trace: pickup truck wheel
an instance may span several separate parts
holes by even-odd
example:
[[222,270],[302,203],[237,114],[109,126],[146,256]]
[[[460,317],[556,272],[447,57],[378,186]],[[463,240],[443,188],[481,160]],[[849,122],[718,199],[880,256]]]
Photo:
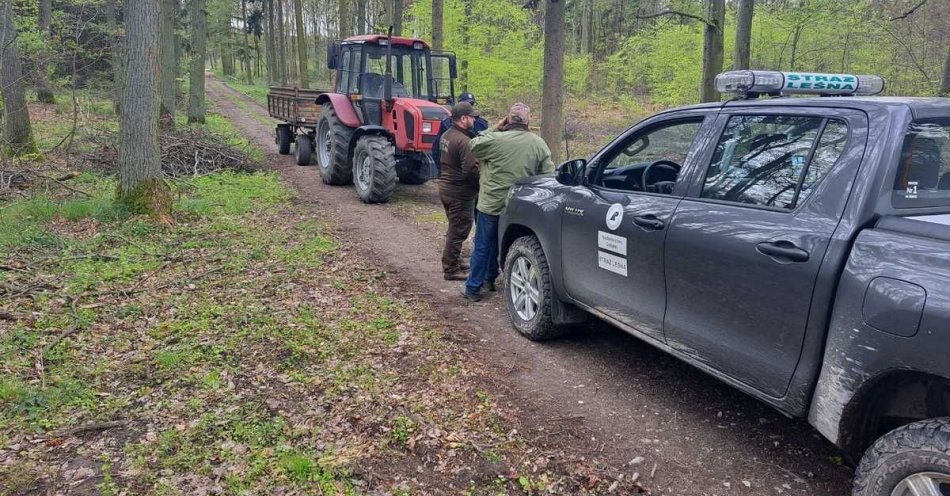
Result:
[[884,435],[865,453],[855,474],[853,496],[942,496],[950,494],[950,418],[938,418],[908,424]]
[[505,262],[505,297],[507,310],[511,321],[520,334],[533,341],[553,339],[565,334],[568,328],[564,326],[555,325],[553,317],[554,295],[551,273],[539,240],[534,236],[526,236],[516,239],[509,249]]
[[296,139],[296,164],[302,166],[310,165],[312,154],[312,140],[310,136],[306,135],[298,135]]
[[397,181],[394,152],[394,147],[387,138],[380,136],[364,136],[358,140],[354,153],[353,181],[360,199],[366,203],[383,203],[388,201],[392,195]]
[[276,128],[278,151],[278,153],[282,155],[289,155],[292,141],[292,132],[290,126],[284,125],[280,125]]
[[353,133],[353,129],[343,124],[339,119],[331,104],[327,103],[323,105],[320,119],[318,123],[316,135],[316,143],[317,161],[320,168],[323,182],[332,185],[342,185],[349,184],[352,179],[352,168],[349,158],[349,141]]

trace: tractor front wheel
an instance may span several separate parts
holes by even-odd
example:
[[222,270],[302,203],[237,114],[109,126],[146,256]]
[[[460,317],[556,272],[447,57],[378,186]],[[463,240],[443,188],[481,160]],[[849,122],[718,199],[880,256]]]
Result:
[[394,191],[397,180],[394,152],[394,147],[387,138],[380,136],[364,136],[359,139],[355,147],[353,167],[353,181],[360,199],[366,203],[384,203],[390,199]]

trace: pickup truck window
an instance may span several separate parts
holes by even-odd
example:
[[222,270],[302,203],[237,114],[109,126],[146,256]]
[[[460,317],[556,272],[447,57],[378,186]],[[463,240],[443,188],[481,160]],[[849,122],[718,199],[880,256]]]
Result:
[[847,125],[841,121],[809,116],[737,115],[730,118],[718,143],[707,173],[701,197],[712,199],[791,210],[807,198],[813,189],[834,165],[844,148],[848,134]]
[[[603,161],[604,165],[595,183],[601,187],[624,191],[645,191],[652,188],[645,188],[656,183],[668,183],[664,189],[655,192],[669,193],[678,176],[678,171],[684,163],[689,152],[693,141],[703,121],[702,117],[674,121],[635,135],[625,142],[617,146],[612,156]],[[651,169],[650,185],[643,184],[643,174],[647,166],[658,161],[662,162]]]
[[895,208],[931,207],[936,206],[950,206],[950,117],[915,121],[911,123],[906,133],[893,190],[892,200]]

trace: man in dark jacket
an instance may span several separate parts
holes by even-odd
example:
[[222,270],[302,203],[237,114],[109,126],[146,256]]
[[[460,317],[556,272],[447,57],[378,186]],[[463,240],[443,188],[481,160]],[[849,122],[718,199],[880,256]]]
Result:
[[441,175],[438,182],[441,200],[445,209],[448,225],[442,259],[444,278],[448,280],[466,280],[468,267],[462,262],[460,256],[462,244],[467,238],[473,225],[476,199],[478,194],[479,182],[478,165],[469,147],[469,142],[474,136],[472,129],[479,115],[472,105],[466,102],[460,102],[453,107],[451,114],[451,125],[438,142],[441,164]]
[[[483,118],[478,116],[471,130],[474,135],[477,135],[488,128],[488,122]],[[441,121],[439,133],[436,136],[435,143],[439,143],[443,134],[452,127],[452,120],[450,116]],[[465,92],[459,96],[459,103],[465,102],[470,104],[474,107],[476,104],[475,96],[471,93]],[[432,152],[432,158],[437,167],[441,168],[440,150],[438,146],[434,146]]]

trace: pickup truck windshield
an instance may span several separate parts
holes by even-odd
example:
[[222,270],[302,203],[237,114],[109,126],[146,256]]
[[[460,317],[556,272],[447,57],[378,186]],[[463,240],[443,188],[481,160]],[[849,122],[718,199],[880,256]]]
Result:
[[936,206],[950,206],[950,117],[932,119],[918,120],[911,123],[906,133],[893,190],[892,200],[895,208],[931,207]]

